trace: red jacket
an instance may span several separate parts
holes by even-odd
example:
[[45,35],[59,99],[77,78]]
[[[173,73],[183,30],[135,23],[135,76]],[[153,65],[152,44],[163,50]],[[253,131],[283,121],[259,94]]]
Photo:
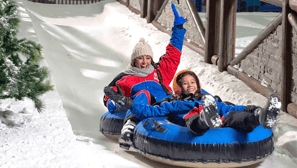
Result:
[[[171,95],[166,95],[161,85],[160,85],[156,70],[155,69],[152,73],[145,77],[141,77],[123,73],[118,74],[109,85],[116,91],[117,91],[116,85],[120,87],[126,97],[131,97],[135,95],[140,91],[147,90],[150,94],[156,101],[160,101],[167,97],[171,97]],[[183,44],[183,40],[186,30],[182,28],[173,27],[170,42],[166,48],[166,54],[162,58],[158,66],[158,70],[160,71],[163,81],[163,83],[171,92],[172,90],[169,85],[173,79],[177,69],[180,62],[181,52]],[[104,99],[104,103],[106,107],[109,99],[105,94]]]
[[[116,85],[118,85],[121,89],[126,97],[131,97],[141,90],[146,90],[150,92],[150,94],[154,97],[156,101],[159,101],[167,97],[170,97],[170,95],[166,95],[161,85],[160,85],[156,70],[153,71],[153,72],[146,77],[141,77],[127,74],[121,73],[117,76],[114,79],[109,85],[110,86],[116,91],[117,91]],[[171,92],[172,90],[169,86],[169,85],[173,79],[177,69],[180,62],[180,59],[181,53],[179,50],[169,43],[167,47],[166,48],[166,55],[162,57],[158,67],[163,79],[163,83]],[[106,104],[109,99],[105,94],[104,99],[104,103],[106,106]]]

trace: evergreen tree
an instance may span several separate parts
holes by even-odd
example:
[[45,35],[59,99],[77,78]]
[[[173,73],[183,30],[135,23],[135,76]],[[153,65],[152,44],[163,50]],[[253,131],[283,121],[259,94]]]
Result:
[[41,52],[41,46],[30,40],[22,39],[17,39],[16,35],[18,31],[17,28],[20,21],[17,9],[17,5],[13,1],[9,0],[0,0],[0,99],[13,98],[16,100],[22,100],[25,96],[33,100],[38,111],[41,112],[43,107],[42,102],[38,97],[40,95],[52,89],[52,87],[49,82],[46,81],[48,75],[48,71],[45,67],[40,67],[38,63],[42,59]]

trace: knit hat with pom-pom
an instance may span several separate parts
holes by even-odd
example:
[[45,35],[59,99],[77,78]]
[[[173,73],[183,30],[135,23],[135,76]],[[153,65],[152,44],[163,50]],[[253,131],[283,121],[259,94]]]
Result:
[[136,45],[133,50],[131,57],[131,61],[138,57],[146,55],[151,56],[153,60],[153,52],[151,47],[147,42],[146,43],[144,38],[140,38],[139,42]]

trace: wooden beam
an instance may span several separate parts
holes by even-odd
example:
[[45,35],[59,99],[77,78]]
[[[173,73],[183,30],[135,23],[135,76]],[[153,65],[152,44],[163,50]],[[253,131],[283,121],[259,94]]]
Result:
[[221,6],[220,0],[207,0],[206,7],[206,19],[205,46],[205,52],[204,61],[207,63],[211,63],[211,57],[214,55],[218,55],[219,49],[219,42],[218,44],[219,39],[220,21],[220,13],[219,8],[220,10]]
[[282,78],[280,95],[282,100],[282,109],[283,111],[287,111],[287,105],[289,104],[290,98],[291,86],[290,88],[291,78],[292,77],[290,74],[291,68],[288,68],[292,66],[291,64],[292,56],[290,51],[292,47],[290,42],[291,38],[290,36],[291,32],[291,29],[289,24],[288,23],[288,13],[290,13],[289,4],[288,5],[289,0],[283,0],[282,7],[282,11],[283,15],[282,20],[282,31],[281,50],[281,55],[282,65],[281,74]]
[[153,9],[154,19],[160,9],[162,5],[164,2],[163,0],[159,1],[161,0],[154,0]]
[[263,2],[264,2],[277,6],[282,7],[282,0],[259,0]]
[[295,103],[291,103],[289,104],[288,104],[287,108],[287,112],[292,116],[296,118],[297,118],[297,105]]
[[205,49],[203,47],[196,44],[191,41],[192,42],[186,42],[188,41],[184,40],[184,45],[191,49],[192,50],[196,52],[202,56],[206,55],[205,54]]
[[205,29],[202,22],[200,16],[199,18],[198,12],[193,2],[193,0],[185,0],[189,10],[192,16],[197,29],[198,29],[198,31],[203,42],[203,47],[205,44]]
[[223,70],[224,56],[224,32],[225,34],[224,25],[225,19],[224,15],[225,5],[224,0],[221,0],[220,18],[220,22],[219,39],[219,52],[218,57],[219,55],[218,66],[220,72],[224,71]]
[[227,69],[227,67],[230,62],[234,59],[235,53],[235,40],[236,20],[237,4],[237,0],[232,0],[224,1],[226,0],[221,0],[220,17],[220,25],[219,46],[219,55],[218,68],[220,72],[228,70]]
[[267,98],[269,98],[271,94],[275,94],[272,89],[269,88],[261,85],[261,83],[253,78],[249,77],[246,73],[242,72],[241,72],[233,67],[229,65],[227,68],[228,73],[232,74],[233,75],[244,82],[247,86],[248,86],[253,90],[258,93],[259,93]]
[[297,34],[297,18],[294,13],[289,13],[288,15],[288,19],[291,25],[294,29]]
[[153,20],[153,0],[146,0],[148,1],[147,10],[147,23],[151,23]]
[[165,0],[162,5],[158,12],[153,21],[157,21],[157,20],[160,16],[162,12],[166,6],[169,0]]
[[250,44],[246,47],[245,48],[235,59],[230,62],[230,65],[234,66],[235,65],[239,63],[248,56],[248,54],[252,52],[267,36],[271,34],[271,32],[277,28],[282,22],[282,14],[280,14],[276,19],[267,26],[267,28],[262,31]]
[[140,14],[141,12],[140,16],[141,18],[145,18],[147,15],[147,0],[141,0],[141,9]]

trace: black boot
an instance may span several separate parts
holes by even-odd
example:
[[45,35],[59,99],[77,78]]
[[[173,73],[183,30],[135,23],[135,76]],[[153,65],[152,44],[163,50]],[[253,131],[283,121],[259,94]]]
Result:
[[118,140],[119,142],[119,146],[124,149],[129,150],[129,149],[133,142],[133,132],[136,125],[137,124],[129,119],[124,125],[121,131],[121,134]]
[[126,109],[130,109],[132,106],[134,102],[134,101],[121,94],[114,91],[111,87],[107,86],[104,89],[104,93],[111,99],[117,103],[119,103],[122,107]]
[[279,97],[275,94],[272,94],[269,99],[267,103],[266,108],[261,110],[256,111],[255,115],[259,117],[259,122],[264,128],[271,129],[276,125],[277,117],[278,113],[279,114],[281,106],[281,102]]
[[202,103],[203,111],[201,113],[201,118],[200,116],[201,121],[205,123],[209,128],[217,128],[221,127],[222,123],[221,117],[220,116],[217,111],[217,104],[214,98],[210,95],[204,95],[202,98]]

